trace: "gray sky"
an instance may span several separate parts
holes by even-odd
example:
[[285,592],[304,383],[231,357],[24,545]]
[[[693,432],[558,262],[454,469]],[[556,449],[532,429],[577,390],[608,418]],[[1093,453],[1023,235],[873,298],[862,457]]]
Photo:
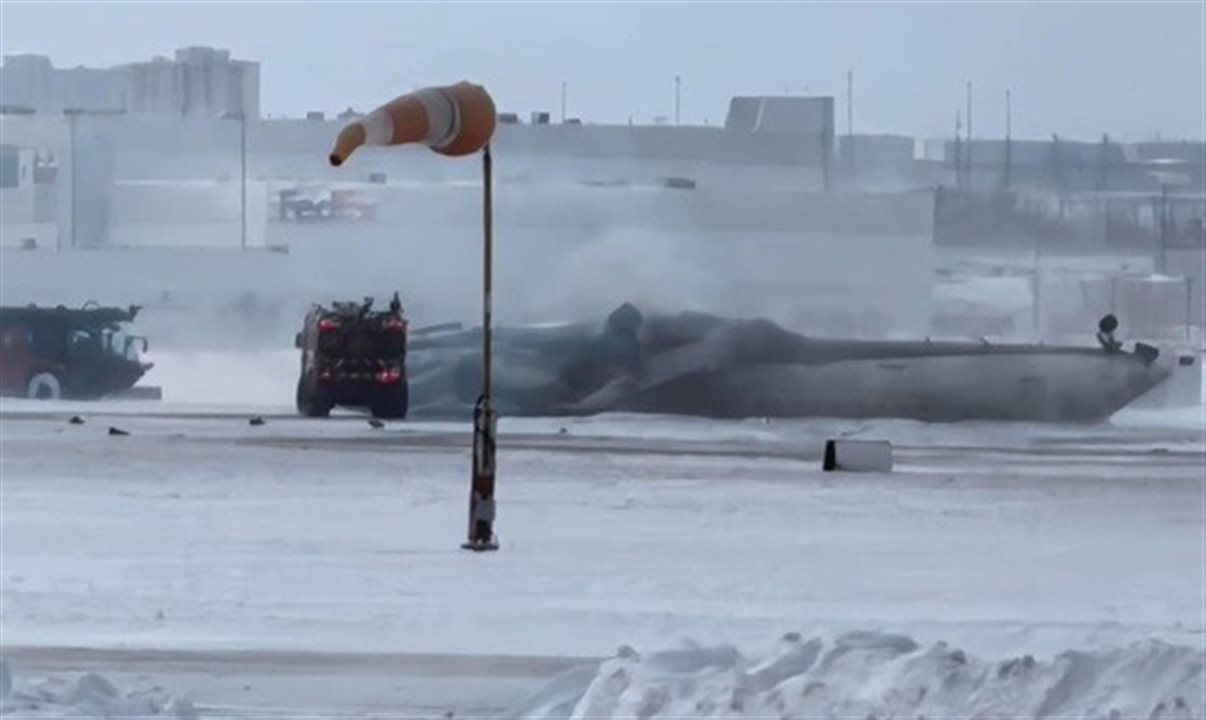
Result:
[[188,45],[213,45],[261,63],[262,111],[297,116],[308,110],[366,109],[416,86],[468,78],[488,85],[503,110],[547,109],[557,116],[561,80],[569,83],[569,114],[597,122],[649,121],[656,115],[673,116],[674,75],[683,76],[683,122],[722,122],[731,94],[806,92],[838,95],[839,132],[845,132],[845,71],[855,72],[855,130],[941,136],[952,132],[955,110],[964,106],[964,82],[973,81],[975,136],[999,136],[1003,130],[1004,89],[1012,87],[1015,136],[1046,138],[1052,133],[1094,140],[1104,131],[1119,139],[1203,137],[1204,2],[926,3],[535,3],[425,4],[328,2],[151,3],[59,3],[4,0],[0,5],[2,51],[47,53],[57,66],[102,66],[151,57]]

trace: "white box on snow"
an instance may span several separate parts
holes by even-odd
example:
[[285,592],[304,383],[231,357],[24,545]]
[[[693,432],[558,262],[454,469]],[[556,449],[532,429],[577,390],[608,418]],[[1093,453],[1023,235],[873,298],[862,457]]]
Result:
[[885,441],[850,440],[830,440],[826,442],[823,464],[824,471],[873,472],[891,472],[893,467],[892,450],[891,442]]

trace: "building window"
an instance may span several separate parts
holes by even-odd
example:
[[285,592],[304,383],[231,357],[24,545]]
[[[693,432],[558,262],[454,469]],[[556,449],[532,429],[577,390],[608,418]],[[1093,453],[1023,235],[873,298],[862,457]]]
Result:
[[4,152],[0,157],[0,187],[5,188],[11,188],[18,187],[20,183],[19,162],[19,155],[15,152]]

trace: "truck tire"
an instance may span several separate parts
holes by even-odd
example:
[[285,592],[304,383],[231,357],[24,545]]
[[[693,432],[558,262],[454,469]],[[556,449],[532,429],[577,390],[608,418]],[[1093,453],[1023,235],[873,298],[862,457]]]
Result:
[[402,419],[406,417],[408,410],[408,387],[407,383],[401,383],[398,387],[384,393],[371,405],[371,411],[374,418],[385,419]]
[[324,418],[329,416],[333,404],[321,396],[321,393],[307,383],[304,376],[298,380],[296,399],[296,404],[299,414],[308,417]]
[[27,388],[29,399],[48,400],[59,400],[62,396],[62,389],[60,381],[52,372],[42,372],[34,375],[29,381]]

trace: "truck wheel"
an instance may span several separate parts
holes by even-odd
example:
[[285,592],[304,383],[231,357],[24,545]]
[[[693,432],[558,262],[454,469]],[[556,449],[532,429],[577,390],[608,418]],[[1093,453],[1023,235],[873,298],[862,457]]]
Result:
[[30,399],[47,400],[57,400],[61,398],[62,394],[61,383],[53,373],[47,372],[35,374],[28,383],[28,396]]
[[405,382],[398,387],[385,393],[372,404],[371,409],[373,417],[383,419],[402,419],[406,417],[408,410],[408,386]]
[[304,377],[298,381],[296,400],[296,404],[299,414],[308,417],[329,417],[333,404],[321,397],[315,390],[308,388]]

